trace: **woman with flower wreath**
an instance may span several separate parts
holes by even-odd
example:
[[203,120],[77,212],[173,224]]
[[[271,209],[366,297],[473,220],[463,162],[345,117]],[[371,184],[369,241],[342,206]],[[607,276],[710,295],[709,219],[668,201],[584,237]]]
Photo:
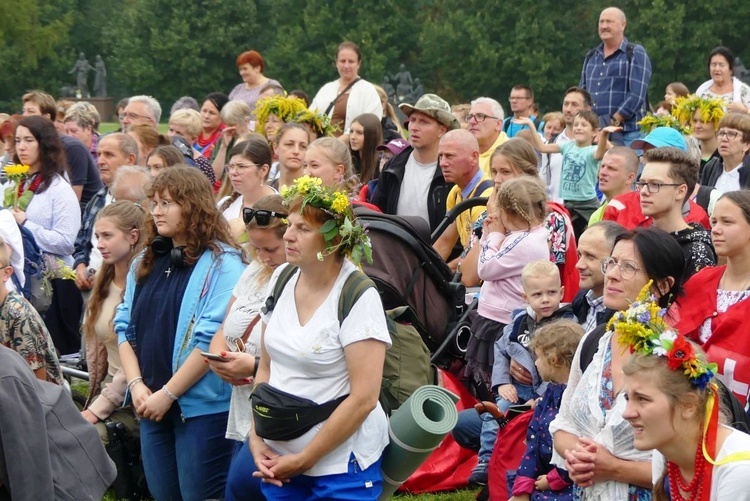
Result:
[[[17,223],[30,231],[41,251],[46,254],[48,263],[64,263],[67,267],[73,264],[72,254],[75,240],[81,224],[80,205],[73,189],[65,177],[66,163],[62,145],[53,123],[39,116],[28,116],[20,120],[15,132],[15,162],[24,166],[11,176],[12,181],[5,190],[4,205],[10,208]],[[79,323],[83,305],[83,299],[73,280],[56,278],[49,281],[51,289],[52,302],[44,318],[56,347],[61,354],[75,353],[80,349]]]
[[[261,340],[261,355],[253,398],[254,424],[250,434],[250,445],[258,470],[255,474],[263,479],[262,491],[268,499],[377,499],[382,490],[381,457],[388,440],[387,418],[378,401],[385,351],[391,344],[379,295],[375,288],[367,288],[353,304],[349,313],[340,322],[337,313],[340,296],[350,275],[360,273],[356,266],[362,258],[370,260],[370,241],[354,216],[347,194],[323,187],[320,180],[304,176],[282,192],[288,211],[288,228],[284,236],[288,264],[276,270],[268,287],[272,295],[277,281],[289,265],[297,267],[273,302],[275,307],[262,315],[264,329]],[[276,429],[264,424],[263,413],[283,413],[289,408],[288,397],[318,418],[302,427],[283,426]],[[276,404],[258,405],[263,394],[263,401],[279,398]]]
[[718,257],[726,261],[726,265],[707,268],[695,274],[685,285],[685,296],[674,305],[670,314],[670,323],[688,338],[702,345],[711,360],[719,364],[718,379],[722,380],[733,392],[743,406],[747,403],[750,384],[750,339],[747,335],[746,321],[750,315],[750,190],[726,192],[717,202],[712,217],[712,241]]
[[[559,413],[549,427],[554,439],[553,463],[566,469],[575,484],[574,499],[604,501],[643,501],[651,499],[651,452],[636,450],[633,446],[633,430],[621,415],[626,403],[624,398],[622,368],[630,357],[630,353],[614,334],[610,325],[603,325],[584,336],[574,356],[567,387],[563,395]],[[627,309],[646,285],[650,284],[649,290],[657,297],[661,307],[666,307],[680,292],[685,263],[679,244],[664,231],[652,227],[633,230],[616,238],[611,255],[602,261],[602,271],[605,275],[604,306],[618,311]]]
[[718,149],[718,143],[716,135],[719,123],[725,114],[723,100],[716,98],[712,99],[693,95],[677,98],[672,113],[682,124],[688,126],[691,135],[699,141],[701,150],[700,173],[711,158],[719,158]]
[[626,405],[621,415],[633,428],[635,449],[644,451],[653,450],[654,500],[704,501],[715,500],[750,500],[747,480],[750,475],[750,435],[726,426],[720,417],[720,402],[718,388],[713,379],[718,365],[708,362],[703,351],[664,322],[666,310],[660,308],[649,291],[650,282],[626,312],[619,312],[610,323],[619,343],[628,347],[632,354],[623,368]]

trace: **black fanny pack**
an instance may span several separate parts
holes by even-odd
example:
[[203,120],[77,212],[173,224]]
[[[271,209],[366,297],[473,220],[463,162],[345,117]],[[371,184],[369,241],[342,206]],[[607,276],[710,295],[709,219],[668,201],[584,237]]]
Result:
[[314,426],[326,420],[348,395],[343,396],[322,404],[318,404],[311,400],[299,397],[275,388],[264,382],[259,384],[254,388],[251,398],[255,433],[260,437],[271,440],[286,441],[300,437]]

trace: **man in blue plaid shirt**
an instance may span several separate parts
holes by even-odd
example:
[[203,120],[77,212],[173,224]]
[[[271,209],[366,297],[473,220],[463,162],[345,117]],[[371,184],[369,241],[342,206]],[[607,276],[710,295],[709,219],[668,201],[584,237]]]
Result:
[[583,66],[579,86],[589,91],[593,100],[593,109],[599,117],[601,127],[611,125],[622,127],[622,133],[611,134],[610,141],[615,144],[623,144],[629,146],[631,142],[641,137],[637,123],[645,114],[647,106],[647,93],[652,71],[651,64],[644,48],[640,45],[630,43],[624,36],[626,21],[625,13],[617,8],[611,7],[602,11],[599,18],[598,31],[602,43],[587,54]]

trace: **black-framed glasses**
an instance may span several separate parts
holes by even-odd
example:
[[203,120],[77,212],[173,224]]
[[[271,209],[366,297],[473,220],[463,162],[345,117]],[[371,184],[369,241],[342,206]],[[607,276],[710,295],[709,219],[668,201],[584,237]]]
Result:
[[246,225],[250,223],[254,218],[259,226],[268,226],[270,223],[271,217],[274,217],[282,219],[288,217],[288,214],[280,213],[273,211],[249,208],[245,207],[242,212],[243,220]]
[[716,138],[719,139],[725,137],[730,140],[736,139],[738,137],[740,133],[739,131],[734,131],[720,130],[715,133]]
[[492,116],[481,113],[477,113],[473,114],[468,114],[466,117],[466,121],[468,122],[472,120],[476,120],[476,122],[482,122],[486,120],[487,118],[494,119],[499,119],[496,117]]
[[619,267],[621,277],[626,280],[632,279],[641,269],[636,266],[636,264],[630,261],[625,261],[619,262],[612,257],[607,257],[602,260],[601,265],[601,273],[606,274],[609,270],[613,270],[615,267]]
[[649,194],[654,194],[659,192],[661,187],[666,186],[677,187],[682,185],[686,183],[669,183],[647,182],[639,182],[634,183],[638,191],[642,190],[645,186]]

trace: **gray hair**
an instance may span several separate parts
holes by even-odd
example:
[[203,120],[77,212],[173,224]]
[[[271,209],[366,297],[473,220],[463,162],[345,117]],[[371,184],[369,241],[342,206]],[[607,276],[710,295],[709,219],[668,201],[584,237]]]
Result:
[[178,99],[172,106],[170,110],[170,116],[174,114],[176,111],[184,109],[191,109],[200,112],[200,105],[194,97],[188,96],[183,96]]
[[161,120],[162,109],[158,101],[154,98],[150,96],[144,95],[137,95],[129,98],[128,104],[136,102],[140,102],[144,104],[147,108],[151,114],[154,121],[157,126]]
[[503,108],[499,102],[491,98],[487,97],[480,97],[470,102],[472,107],[476,104],[487,103],[490,105],[493,115],[500,120],[504,120],[505,116]]
[[142,166],[124,165],[118,168],[111,185],[110,190],[117,200],[129,200],[135,203],[140,203],[147,198],[146,189],[153,180],[149,168]]
[[252,111],[248,104],[243,101],[229,101],[221,110],[220,115],[223,122],[228,125],[235,125],[239,123],[245,123],[247,126],[247,121],[252,117]]
[[106,139],[112,139],[117,141],[119,149],[123,156],[127,156],[134,155],[136,159],[139,153],[137,144],[135,140],[130,136],[124,133],[111,133],[101,138],[100,141]]
[[[64,121],[68,121],[68,116],[76,112],[81,113],[85,113],[93,123],[92,125],[94,130],[97,130],[101,122],[101,115],[93,104],[89,102],[84,101],[82,102],[77,102],[70,106],[66,112]],[[79,122],[77,122],[80,126],[84,126]]]

